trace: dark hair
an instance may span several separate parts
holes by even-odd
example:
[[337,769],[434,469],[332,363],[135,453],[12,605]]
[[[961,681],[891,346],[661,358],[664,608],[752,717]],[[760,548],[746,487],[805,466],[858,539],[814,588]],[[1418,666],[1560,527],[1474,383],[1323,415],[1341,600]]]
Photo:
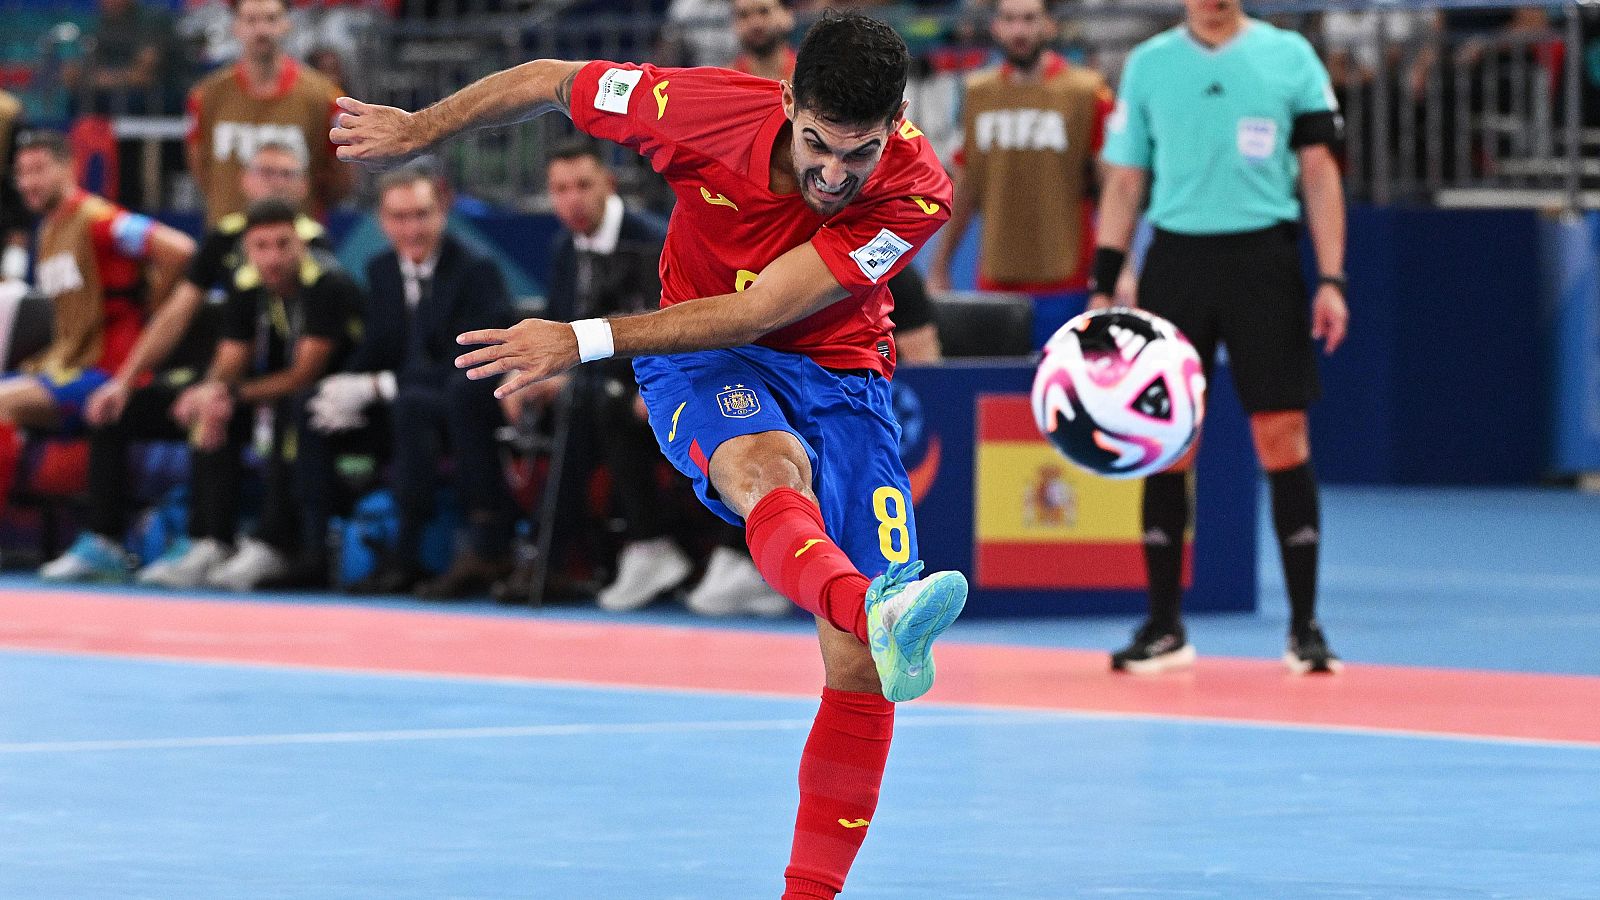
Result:
[[892,28],[879,21],[857,13],[828,11],[809,28],[798,50],[792,85],[797,108],[809,110],[826,120],[839,124],[858,125],[892,122],[903,101],[910,61],[906,44]]
[[567,139],[556,144],[548,153],[548,162],[553,163],[559,161],[571,161],[587,157],[592,159],[598,164],[604,167],[605,161],[599,146],[593,141],[580,136]]
[[61,162],[71,161],[72,153],[67,138],[62,132],[51,129],[29,129],[18,134],[15,141],[15,153],[30,149],[41,149],[47,151],[57,160]]
[[277,198],[269,198],[257,201],[249,205],[245,212],[245,221],[243,233],[259,227],[282,224],[292,225],[298,220],[299,212],[293,204]]

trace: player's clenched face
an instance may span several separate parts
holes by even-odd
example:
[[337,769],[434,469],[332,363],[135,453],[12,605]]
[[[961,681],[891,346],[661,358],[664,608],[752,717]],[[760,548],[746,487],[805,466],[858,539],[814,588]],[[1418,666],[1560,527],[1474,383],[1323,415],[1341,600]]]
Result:
[[991,27],[993,38],[1001,48],[1008,62],[1015,67],[1025,69],[1032,68],[1055,35],[1055,22],[1049,13],[1044,0],[999,0]]
[[608,199],[615,191],[615,179],[611,172],[592,156],[582,155],[567,159],[551,160],[547,173],[547,188],[554,213],[564,227],[575,234],[592,235],[600,225]]
[[266,63],[277,56],[290,30],[290,25],[285,0],[239,0],[233,25],[234,36],[240,43],[243,56],[259,63]]
[[292,294],[299,271],[300,262],[305,253],[305,246],[292,223],[270,223],[250,228],[243,236],[242,243],[246,259],[260,274],[264,283],[274,292],[281,296]]
[[[891,122],[882,122],[865,125],[836,123],[822,117],[814,111],[797,107],[789,83],[783,84],[783,106],[792,126],[792,150],[795,177],[799,183],[801,196],[811,209],[822,216],[830,216],[842,210],[856,195],[875,170],[892,134]],[[903,104],[894,118],[897,122],[904,111]]]
[[59,159],[47,148],[23,148],[18,152],[15,162],[15,178],[19,193],[28,209],[36,215],[47,214],[56,206],[72,187],[72,172],[67,162]]

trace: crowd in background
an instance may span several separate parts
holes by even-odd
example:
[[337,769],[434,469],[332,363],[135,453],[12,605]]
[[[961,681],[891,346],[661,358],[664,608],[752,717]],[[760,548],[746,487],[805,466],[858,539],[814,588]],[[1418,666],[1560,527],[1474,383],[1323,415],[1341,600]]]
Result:
[[[23,100],[0,91],[0,142],[8,192],[0,196],[7,285],[31,285],[53,315],[44,346],[23,348],[17,340],[30,303],[20,290],[0,295],[12,324],[10,378],[0,382],[0,495],[20,495],[82,527],[62,553],[44,519],[22,528],[46,578],[227,589],[328,588],[429,597],[594,595],[605,609],[633,610],[680,586],[690,609],[707,614],[782,614],[790,608],[756,574],[739,532],[709,518],[662,466],[626,363],[592,366],[496,403],[491,385],[469,381],[453,367],[458,332],[510,325],[522,313],[495,261],[446,228],[454,188],[426,165],[370,177],[336,161],[325,136],[336,96],[361,90],[363,30],[378,18],[432,23],[480,14],[577,15],[610,5],[494,0],[292,3],[281,0],[194,3],[177,10],[150,0],[101,0],[75,31],[54,26],[33,42],[53,49],[28,71],[5,70]],[[1125,48],[1177,21],[1159,5],[1117,0],[1052,5],[1039,0],[989,0],[964,4],[831,3],[878,10],[906,32],[924,67],[964,77],[949,122],[931,122],[958,182],[954,227],[936,243],[929,277],[936,296],[950,291],[950,265],[967,220],[981,218],[979,287],[1028,297],[1035,347],[1084,303],[1097,181],[1094,158]],[[559,222],[542,316],[569,320],[654,307],[663,213],[622,195],[607,150],[579,141],[546,148],[544,196]],[[1472,35],[1461,51],[1482,54],[1554,38],[1548,13],[1532,8],[1500,11],[1326,13],[1314,24],[1341,92],[1369,90],[1376,69],[1407,72],[1400,89],[1421,96],[1438,61],[1432,35]],[[800,22],[826,4],[769,0],[678,0],[645,6],[665,22],[644,52],[663,64],[723,65],[760,77],[783,78],[795,63],[790,43]],[[187,178],[207,229],[198,242],[152,218],[164,205],[133,172],[148,164],[106,124],[122,117],[185,115],[183,153],[153,163]],[[357,202],[373,205],[388,246],[352,278],[332,257],[321,222],[331,209]],[[925,288],[911,268],[893,284],[901,361],[937,361],[941,345]],[[40,459],[70,456],[82,451],[82,482],[39,489]],[[182,474],[165,492],[150,487],[160,444],[188,446]],[[1049,48],[1084,39],[1101,51],[1073,59]],[[1026,168],[1042,158],[1062,161],[1057,179]],[[83,164],[96,151],[118,180]],[[106,198],[81,190],[96,177]],[[1074,17],[1078,8],[1122,13]]]

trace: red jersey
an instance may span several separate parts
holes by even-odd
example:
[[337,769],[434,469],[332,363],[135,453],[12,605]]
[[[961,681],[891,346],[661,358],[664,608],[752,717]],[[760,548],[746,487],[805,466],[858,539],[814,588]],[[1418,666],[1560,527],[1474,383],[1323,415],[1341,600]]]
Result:
[[848,206],[828,219],[813,212],[797,193],[780,195],[771,192],[769,170],[774,142],[785,123],[779,83],[717,68],[678,69],[594,61],[578,72],[571,99],[572,120],[585,133],[629,146],[645,156],[673,189],[678,201],[671,218],[660,264],[663,306],[746,289],[766,266],[789,250],[810,242],[849,296],[815,314],[760,338],[759,345],[807,356],[828,369],[869,369],[889,376],[895,367],[889,313],[894,303],[886,285],[949,218],[952,184],[929,143],[909,121],[891,134],[879,165]]

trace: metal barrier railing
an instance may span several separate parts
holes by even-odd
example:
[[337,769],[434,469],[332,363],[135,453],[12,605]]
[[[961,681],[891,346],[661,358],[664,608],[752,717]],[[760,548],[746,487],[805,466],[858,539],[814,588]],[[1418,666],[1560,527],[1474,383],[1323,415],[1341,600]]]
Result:
[[[1600,11],[1570,1],[1554,16],[1543,7],[1516,6],[1497,0],[1414,0],[1410,2],[1294,2],[1252,6],[1252,12],[1308,35],[1327,61],[1346,117],[1345,175],[1351,196],[1379,202],[1600,206],[1600,160],[1585,157],[1600,144],[1600,88],[1577,52],[1591,31],[1600,32]],[[665,22],[647,14],[643,0],[619,1],[620,12],[575,16],[565,10],[570,0],[394,0],[399,17],[371,16],[340,38],[352,88],[365,99],[416,109],[479,77],[534,57],[605,58],[683,63],[687,36],[728,31],[726,21]],[[984,23],[964,11],[902,13],[895,21],[918,59],[908,92],[911,116],[945,156],[955,145],[961,79],[970,65],[983,60]],[[463,191],[508,208],[535,209],[542,207],[544,149],[572,127],[556,115],[515,126],[470,134],[442,149],[442,164]],[[1102,69],[1112,81],[1134,43],[1181,20],[1181,8],[1164,1],[1084,0],[1063,21],[1060,49],[1071,58]],[[172,120],[134,122],[163,101],[154,87],[146,93],[80,92],[74,108],[107,111],[151,152],[178,136]],[[38,39],[39,80],[61,77],[70,29],[56,28]],[[665,200],[657,181],[631,153],[614,155],[625,191]],[[165,183],[148,186],[167,203],[194,199]],[[169,173],[147,162],[138,169],[145,180]]]

